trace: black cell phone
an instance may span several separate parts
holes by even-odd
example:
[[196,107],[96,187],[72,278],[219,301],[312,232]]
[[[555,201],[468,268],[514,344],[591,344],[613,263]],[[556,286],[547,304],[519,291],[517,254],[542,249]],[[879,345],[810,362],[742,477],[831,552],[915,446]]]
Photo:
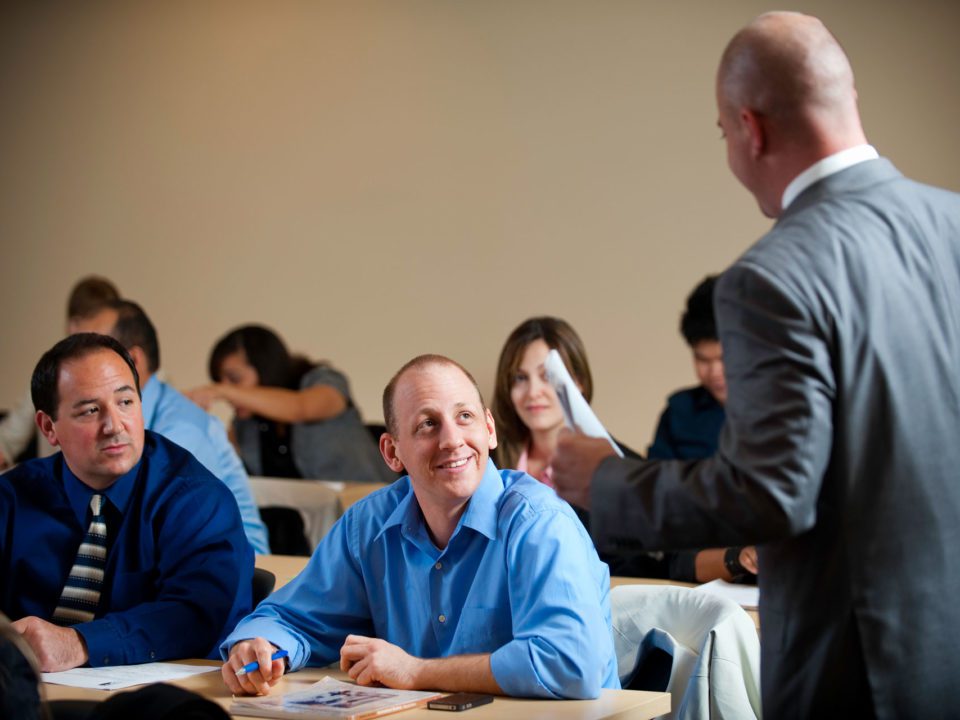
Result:
[[427,705],[428,709],[457,712],[466,710],[481,705],[490,703],[495,699],[491,695],[475,693],[455,693],[436,700],[429,701]]

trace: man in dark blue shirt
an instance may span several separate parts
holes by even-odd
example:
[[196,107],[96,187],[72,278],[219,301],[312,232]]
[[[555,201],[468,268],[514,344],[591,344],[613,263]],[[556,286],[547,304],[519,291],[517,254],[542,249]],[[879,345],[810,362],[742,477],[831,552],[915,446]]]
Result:
[[253,551],[246,539],[237,506],[229,490],[184,449],[144,429],[137,370],[125,349],[111,337],[87,333],[65,338],[42,357],[33,373],[32,394],[41,433],[62,452],[50,458],[28,462],[0,477],[0,608],[32,647],[44,671],[58,671],[82,665],[102,666],[208,655],[251,606]]
[[[668,403],[660,418],[653,444],[648,448],[648,458],[652,460],[692,460],[710,457],[716,453],[720,434],[725,418],[724,406],[727,395],[722,348],[718,338],[713,303],[713,295],[717,275],[706,277],[688,296],[679,328],[692,353],[694,369],[700,385],[676,391],[668,399]],[[757,570],[755,547],[736,547],[724,549],[684,550],[668,554],[670,578],[690,582],[706,582],[716,579],[731,580],[752,579]]]
[[705,278],[688,297],[680,325],[681,332],[692,353],[695,373],[699,382],[698,386],[677,391],[668,398],[668,403],[660,418],[654,440],[648,451],[649,459],[694,459],[712,456],[716,451],[719,436],[725,417],[723,405],[727,401],[722,349],[718,337],[714,315],[712,295],[717,276],[713,275]]

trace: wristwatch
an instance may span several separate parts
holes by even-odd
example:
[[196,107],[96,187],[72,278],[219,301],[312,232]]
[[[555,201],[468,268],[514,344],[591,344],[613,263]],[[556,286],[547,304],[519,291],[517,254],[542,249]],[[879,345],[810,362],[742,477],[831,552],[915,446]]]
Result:
[[743,566],[739,561],[739,557],[743,548],[741,547],[728,547],[724,554],[724,565],[732,577],[732,582],[740,582],[754,574]]

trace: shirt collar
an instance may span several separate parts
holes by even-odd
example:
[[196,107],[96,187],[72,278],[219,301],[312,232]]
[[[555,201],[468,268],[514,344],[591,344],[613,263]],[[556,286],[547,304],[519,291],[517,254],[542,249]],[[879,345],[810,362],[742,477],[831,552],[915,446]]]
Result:
[[[499,512],[499,499],[504,490],[504,484],[499,472],[492,460],[488,458],[487,466],[480,484],[472,496],[460,521],[459,525],[469,527],[490,539],[495,539],[497,532],[497,520]],[[459,531],[459,526],[454,534]]]
[[[489,457],[481,482],[468,503],[451,538],[456,537],[462,526],[466,526],[492,539],[496,538],[499,507],[499,498],[505,488],[500,474],[492,460]],[[389,528],[400,525],[404,535],[411,538],[427,535],[424,519],[415,495],[409,476],[402,479],[408,483],[407,493],[386,519],[377,537],[383,534]]]
[[124,514],[131,498],[137,475],[139,471],[142,459],[127,473],[120,477],[108,489],[99,491],[88,486],[74,475],[64,459],[63,465],[63,486],[71,506],[79,520],[80,525],[85,527],[87,523],[87,511],[92,496],[98,493],[108,498],[111,504]]
[[879,158],[879,154],[874,147],[868,144],[861,144],[836,153],[820,160],[809,167],[792,180],[783,192],[781,207],[783,212],[806,189],[818,181],[862,162]]
[[158,380],[155,374],[150,377],[146,383],[141,389],[141,405],[145,428],[150,429],[152,425],[157,406],[159,402],[162,389],[162,383]]
[[709,390],[704,386],[702,385],[698,388],[701,392],[693,394],[693,401],[695,408],[700,409],[711,408],[715,406],[721,406],[720,404]]

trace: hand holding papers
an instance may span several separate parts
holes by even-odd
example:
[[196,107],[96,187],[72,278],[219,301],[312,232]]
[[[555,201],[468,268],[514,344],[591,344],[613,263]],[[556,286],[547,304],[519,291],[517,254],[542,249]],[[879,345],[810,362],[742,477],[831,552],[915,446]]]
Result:
[[544,366],[548,380],[554,388],[564,415],[566,425],[572,429],[578,430],[589,436],[606,439],[621,459],[624,455],[594,413],[570,375],[559,353],[555,349],[551,349],[547,356]]

